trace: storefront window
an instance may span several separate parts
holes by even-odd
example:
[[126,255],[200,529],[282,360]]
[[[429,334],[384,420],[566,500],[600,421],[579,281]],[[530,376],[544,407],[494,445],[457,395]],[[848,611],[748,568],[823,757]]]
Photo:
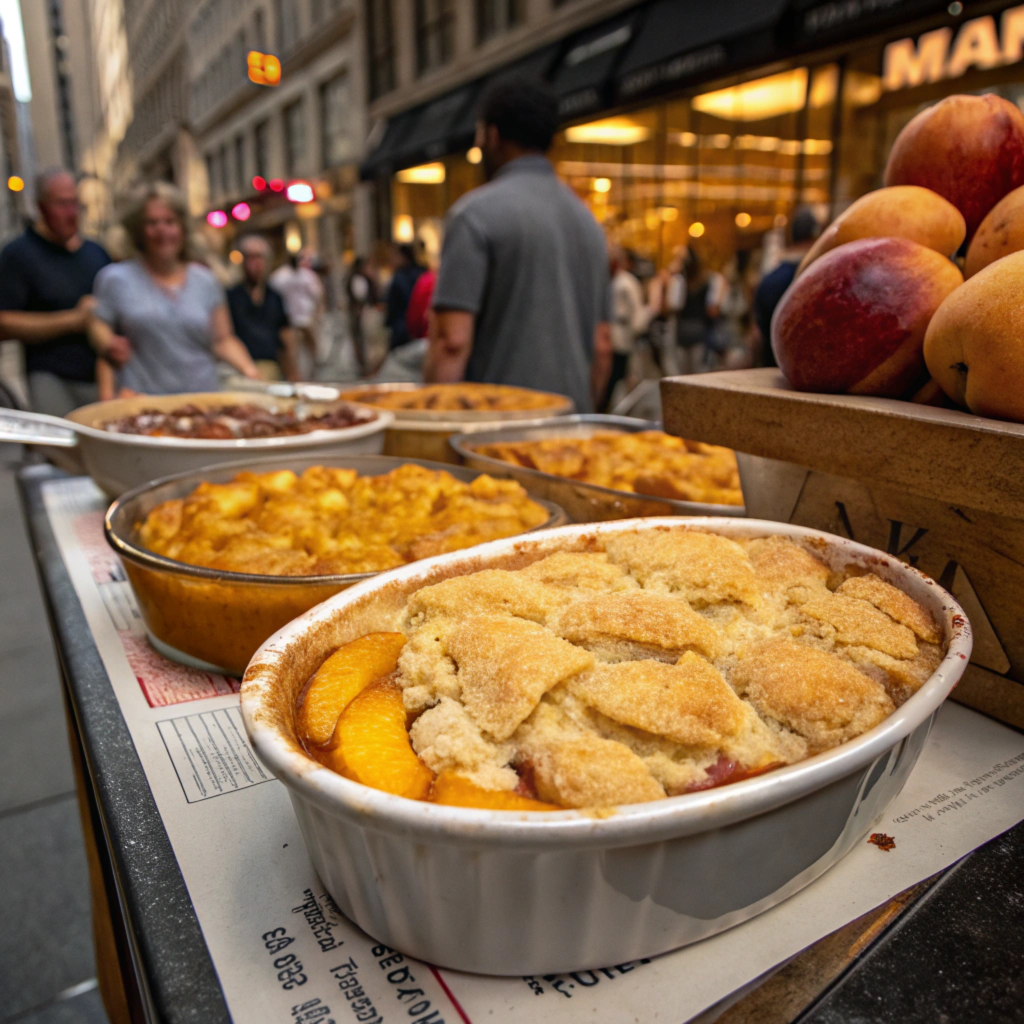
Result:
[[429,261],[434,262],[438,259],[443,238],[443,221],[448,208],[462,195],[484,182],[480,165],[471,163],[461,154],[447,157],[443,160],[398,172],[393,179],[391,197],[391,233],[393,240],[401,242],[421,241]]
[[738,252],[759,247],[766,233],[783,227],[797,205],[812,205],[822,220],[826,219],[830,200],[831,160],[839,68],[830,64],[812,68],[798,68],[720,89],[711,90],[625,114],[570,127],[558,136],[553,155],[558,171],[584,199],[612,237],[656,265],[663,266],[682,246],[693,246],[713,267],[725,266]]

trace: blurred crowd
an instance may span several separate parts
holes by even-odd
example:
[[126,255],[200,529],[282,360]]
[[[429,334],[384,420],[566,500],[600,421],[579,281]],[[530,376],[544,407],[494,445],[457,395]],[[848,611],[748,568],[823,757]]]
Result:
[[789,223],[789,244],[766,265],[741,252],[723,270],[711,270],[695,247],[679,248],[661,269],[608,239],[583,204],[560,182],[545,155],[558,124],[557,103],[546,86],[511,77],[493,84],[481,102],[477,137],[488,183],[462,197],[449,212],[439,266],[429,267],[420,244],[393,245],[385,256],[354,258],[339,289],[330,289],[327,268],[311,250],[289,255],[274,269],[275,248],[256,232],[236,239],[237,278],[195,238],[183,195],[163,181],[142,186],[122,203],[122,236],[115,259],[101,244],[80,235],[77,181],[64,169],[45,170],[36,183],[38,217],[0,253],[0,339],[22,342],[28,397],[33,410],[60,416],[87,402],[122,396],[200,391],[339,377],[347,360],[347,376],[386,381],[485,381],[541,388],[572,396],[579,411],[627,410],[642,383],[666,375],[771,364],[770,316],[820,228],[810,210],[799,209]]

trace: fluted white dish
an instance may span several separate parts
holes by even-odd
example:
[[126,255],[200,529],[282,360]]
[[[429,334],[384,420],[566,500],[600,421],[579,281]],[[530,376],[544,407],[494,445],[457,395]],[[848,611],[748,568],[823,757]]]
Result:
[[[541,974],[601,967],[655,955],[708,937],[772,907],[813,881],[859,843],[904,785],[924,745],[936,712],[965,670],[971,651],[971,628],[956,601],[932,580],[888,554],[821,531],[765,521],[718,518],[651,518],[563,527],[440,556],[376,576],[331,598],[286,626],[260,648],[245,674],[240,700],[246,728],[257,755],[286,786],[314,866],[342,911],[370,935],[410,955],[453,969],[497,975]],[[411,593],[423,586],[483,568],[515,568],[558,550],[593,550],[595,541],[614,533],[696,527],[732,537],[786,536],[805,546],[838,570],[852,565],[870,570],[907,593],[933,614],[949,647],[944,659],[920,690],[878,726],[849,743],[799,763],[726,787],[616,809],[605,816],[578,811],[519,813],[448,807],[397,797],[350,781],[315,762],[302,749],[294,730],[294,700],[318,665],[339,645],[385,625]]]

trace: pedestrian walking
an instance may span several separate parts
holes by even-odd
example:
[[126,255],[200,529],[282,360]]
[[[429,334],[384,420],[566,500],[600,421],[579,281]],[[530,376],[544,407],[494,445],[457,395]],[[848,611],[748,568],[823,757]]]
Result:
[[680,372],[686,374],[701,372],[708,368],[709,353],[715,352],[720,342],[716,332],[721,314],[721,303],[725,295],[726,283],[721,274],[708,270],[696,252],[689,250],[685,259],[686,296],[684,305],[679,315],[677,332]]
[[376,304],[377,300],[375,279],[367,259],[363,257],[356,257],[349,272],[346,284],[347,308],[350,334],[360,375],[366,377],[370,371],[364,320],[366,310]]
[[403,244],[393,247],[393,275],[386,294],[386,324],[390,331],[389,348],[394,350],[414,339],[410,336],[406,320],[410,302],[416,283],[423,274],[425,269],[418,261],[414,247],[410,244]]
[[802,207],[794,214],[790,227],[790,246],[783,251],[780,263],[762,278],[755,293],[754,304],[755,318],[761,338],[761,364],[768,366],[776,365],[771,345],[770,325],[775,308],[794,279],[799,264],[820,233],[821,227],[813,211],[807,207]]
[[501,78],[485,90],[476,133],[488,183],[459,198],[448,214],[433,307],[435,313],[425,371],[427,381],[479,381],[541,388],[570,396],[580,412],[590,412],[604,393],[611,365],[608,256],[603,232],[580,199],[558,179],[546,155],[558,125],[557,99],[549,88],[520,76]]
[[90,335],[99,351],[107,351],[114,331],[126,336],[131,345],[131,357],[114,373],[107,369],[100,380],[108,398],[116,392],[155,394],[219,390],[218,358],[249,378],[261,379],[248,350],[233,333],[225,295],[210,269],[190,260],[187,207],[183,196],[169,184],[158,182],[141,188],[130,204],[122,221],[138,256],[104,268],[96,277],[94,315],[90,321]]
[[282,296],[290,324],[298,339],[297,361],[301,364],[298,369],[304,379],[312,378],[317,359],[317,334],[324,309],[324,287],[320,278],[313,268],[313,254],[307,251],[301,251],[272,273],[268,282]]
[[612,244],[609,248],[609,258],[611,274],[611,335],[612,363],[610,377],[603,397],[598,407],[608,412],[616,385],[626,379],[639,335],[643,335],[648,328],[651,312],[645,301],[642,286],[633,272],[632,255],[620,246]]
[[[93,302],[91,295],[97,273],[111,262],[107,252],[96,242],[82,238],[79,226],[80,205],[75,177],[64,169],[50,169],[40,174],[36,181],[38,215],[34,223],[0,252],[0,340],[17,340],[23,344],[29,399],[35,411],[61,416],[80,406],[97,400],[96,353],[88,341],[87,326]],[[130,355],[126,340],[111,333],[101,340],[103,354],[113,363],[121,363]]]
[[241,238],[236,246],[242,255],[243,281],[228,289],[226,296],[234,333],[242,341],[263,377],[277,381],[283,376],[292,382],[300,379],[296,348],[298,341],[289,323],[282,297],[267,281],[271,252],[270,245],[263,236],[252,234]]
[[429,314],[437,277],[436,272],[428,268],[418,278],[412,290],[406,316],[406,328],[410,340],[421,340],[428,337],[429,329]]

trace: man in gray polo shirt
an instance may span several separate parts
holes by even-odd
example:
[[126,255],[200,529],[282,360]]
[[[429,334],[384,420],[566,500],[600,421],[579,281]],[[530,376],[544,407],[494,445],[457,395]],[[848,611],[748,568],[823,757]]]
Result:
[[525,79],[513,77],[496,81],[483,96],[477,134],[489,183],[458,199],[447,216],[440,268],[432,303],[434,314],[424,376],[429,382],[476,381],[532,387],[569,395],[580,412],[591,412],[606,383],[611,361],[609,329],[609,266],[604,233],[579,198],[559,181],[546,154],[557,127],[557,100],[548,88]]

